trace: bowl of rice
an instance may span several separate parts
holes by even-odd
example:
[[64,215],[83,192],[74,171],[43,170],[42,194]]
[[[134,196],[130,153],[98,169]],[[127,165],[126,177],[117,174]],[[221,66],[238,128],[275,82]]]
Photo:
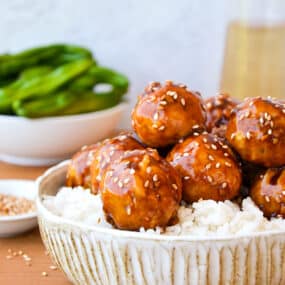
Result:
[[173,226],[148,230],[142,228],[137,232],[114,229],[106,220],[103,212],[100,194],[94,195],[80,187],[72,188],[64,187],[67,168],[69,160],[51,168],[40,177],[37,181],[38,192],[37,197],[38,220],[42,238],[47,249],[58,266],[74,284],[102,284],[106,285],[125,284],[285,284],[285,220],[278,218],[266,219],[250,198],[244,199],[240,205],[232,201],[218,202],[211,200],[202,200],[190,205],[181,205],[178,214],[179,222]]

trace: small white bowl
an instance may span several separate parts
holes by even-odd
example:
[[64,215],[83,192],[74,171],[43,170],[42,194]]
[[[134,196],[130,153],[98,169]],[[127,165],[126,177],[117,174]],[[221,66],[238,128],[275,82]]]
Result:
[[112,134],[115,130],[127,105],[126,103],[120,103],[114,107],[104,110],[84,114],[58,117],[51,117],[35,119],[30,119],[14,116],[0,115],[0,128],[1,132],[0,149],[0,160],[6,161],[12,163],[22,165],[32,165],[36,166],[53,164],[68,157],[79,149],[84,145],[91,144],[96,142]]
[[37,206],[40,232],[45,245],[56,263],[65,273],[70,281],[75,284],[96,285],[94,284],[115,285],[168,285],[187,284],[213,285],[260,284],[264,285],[285,284],[285,229],[274,233],[265,232],[223,237],[210,237],[151,235],[145,233],[125,231],[91,226],[55,215],[44,206],[43,200],[45,195],[55,195],[59,189],[64,185],[68,162],[64,162],[46,171],[44,175],[37,180],[38,193],[36,202]]
[[[0,237],[10,237],[27,231],[32,229],[37,226],[37,215],[36,211],[30,213],[13,216],[0,216]],[[31,200],[35,200],[36,194],[36,189],[34,181],[30,180],[0,180],[0,193],[14,196],[21,197]]]

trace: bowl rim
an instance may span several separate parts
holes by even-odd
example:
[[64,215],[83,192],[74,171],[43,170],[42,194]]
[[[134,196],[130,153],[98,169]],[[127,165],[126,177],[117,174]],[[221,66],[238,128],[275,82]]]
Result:
[[[1,216],[0,214],[0,223],[5,222],[5,223],[12,222],[21,221],[31,219],[33,219],[37,217],[37,212],[35,209],[35,211],[27,213],[11,216]],[[35,190],[33,190],[35,195],[35,197],[37,192],[35,186],[35,181],[30,179],[0,179],[0,184],[3,183],[11,183],[15,184],[19,183],[20,184],[25,183],[33,185]],[[13,193],[11,193],[11,195],[19,197],[24,197]],[[31,200],[32,199],[25,198],[27,199],[35,202],[35,199]],[[2,194],[1,190],[0,193],[1,194]]]
[[0,120],[7,121],[19,122],[24,123],[29,123],[34,124],[32,123],[47,122],[69,121],[71,120],[73,121],[77,121],[84,120],[94,118],[94,115],[96,115],[96,119],[99,118],[106,116],[106,114],[118,111],[125,108],[129,105],[128,104],[127,100],[125,100],[112,107],[101,110],[90,112],[79,114],[72,115],[56,116],[45,117],[35,118],[30,118],[18,116],[0,114]]
[[37,194],[36,195],[36,204],[39,215],[40,214],[45,218],[43,219],[48,219],[51,223],[57,225],[61,225],[64,227],[71,227],[79,229],[83,231],[88,231],[95,232],[99,234],[106,235],[118,238],[123,238],[141,240],[168,242],[173,242],[177,241],[182,242],[220,242],[225,241],[230,242],[235,240],[259,238],[276,236],[285,234],[285,230],[268,231],[260,232],[249,233],[233,234],[222,236],[206,236],[180,235],[182,236],[174,235],[169,235],[155,234],[142,232],[121,230],[117,229],[100,227],[95,225],[87,225],[82,222],[73,221],[69,219],[59,216],[53,213],[46,208],[43,203],[43,198],[39,191],[42,181],[52,174],[61,169],[66,168],[70,160],[66,160],[52,167],[45,171],[42,175],[37,178],[36,183]]

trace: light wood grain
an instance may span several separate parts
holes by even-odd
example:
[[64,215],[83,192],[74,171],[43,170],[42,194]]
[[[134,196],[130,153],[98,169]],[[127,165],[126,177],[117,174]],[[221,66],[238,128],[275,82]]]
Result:
[[[42,243],[38,229],[36,229],[31,232],[14,238],[0,239],[0,284],[3,285],[49,285],[66,285],[71,284],[59,270],[53,271],[49,267],[53,264],[49,256],[46,255],[44,247]],[[27,179],[34,179],[44,172],[46,168],[22,167],[8,164],[0,162],[0,179],[16,178]],[[27,266],[21,256],[17,256],[10,259],[6,258],[9,249],[15,252],[21,250],[32,258],[31,262],[32,266]],[[47,272],[48,276],[46,277],[42,276],[42,272]]]

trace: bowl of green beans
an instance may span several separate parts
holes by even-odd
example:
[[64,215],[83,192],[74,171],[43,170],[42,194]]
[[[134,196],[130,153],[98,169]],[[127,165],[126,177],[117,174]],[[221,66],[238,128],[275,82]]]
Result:
[[61,44],[57,44],[25,50],[16,54],[6,54],[0,55],[0,128],[1,132],[0,149],[0,159],[18,164],[31,165],[43,165],[55,163],[67,157],[83,145],[93,143],[111,134],[115,130],[120,119],[126,108],[124,97],[128,90],[129,83],[126,76],[116,71],[98,64],[89,50],[83,47]]

